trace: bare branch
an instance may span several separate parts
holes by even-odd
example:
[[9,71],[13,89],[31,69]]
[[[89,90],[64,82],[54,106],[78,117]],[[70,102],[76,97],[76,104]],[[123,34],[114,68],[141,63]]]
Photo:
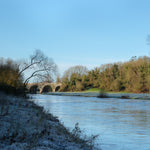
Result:
[[25,63],[22,65],[24,65],[20,71],[19,74],[20,75],[25,74],[23,73],[28,72],[28,75],[30,71],[30,75],[25,79],[24,84],[26,85],[29,81],[32,78],[36,77],[41,76],[47,80],[47,77],[52,78],[51,75],[57,71],[57,67],[55,63],[54,64],[53,60],[45,56],[40,50],[36,50],[34,55],[31,56],[30,59],[29,63]]

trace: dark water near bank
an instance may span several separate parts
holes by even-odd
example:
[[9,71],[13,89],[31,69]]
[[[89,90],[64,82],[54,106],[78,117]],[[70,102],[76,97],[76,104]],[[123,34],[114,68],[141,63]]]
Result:
[[67,96],[63,96],[41,95],[33,95],[34,101],[40,105],[44,106],[45,109],[50,111],[53,115],[57,116],[63,122],[66,127],[73,129],[76,122],[78,122],[81,129],[84,130],[87,135],[95,134],[99,134],[99,138],[97,140],[103,150],[150,150],[150,101],[148,100],[119,99],[109,98],[105,99],[101,99],[94,97],[87,97]]

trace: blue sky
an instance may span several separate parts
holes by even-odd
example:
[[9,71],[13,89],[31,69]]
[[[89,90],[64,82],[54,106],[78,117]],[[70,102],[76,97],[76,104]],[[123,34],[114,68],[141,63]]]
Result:
[[61,73],[69,67],[75,65],[82,65],[86,66],[90,69],[103,64],[121,61],[127,61],[133,56],[141,56],[145,55],[149,56],[150,52],[150,46],[147,45],[146,39],[148,34],[150,34],[150,18],[149,20],[150,12],[150,0],[11,0],[0,0],[0,57],[9,57],[15,59],[28,58],[30,54],[32,54],[35,49],[41,49],[47,56],[52,57],[58,66]]

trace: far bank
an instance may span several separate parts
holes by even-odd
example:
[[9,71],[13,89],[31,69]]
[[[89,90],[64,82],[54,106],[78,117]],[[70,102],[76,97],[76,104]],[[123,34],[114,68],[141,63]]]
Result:
[[[121,98],[128,99],[126,98],[133,99],[145,99],[150,100],[150,94],[148,93],[105,93],[107,99],[107,97],[110,98]],[[51,92],[47,93],[44,94],[48,94],[51,95],[66,96],[77,96],[92,97],[99,97],[100,93],[98,92]]]

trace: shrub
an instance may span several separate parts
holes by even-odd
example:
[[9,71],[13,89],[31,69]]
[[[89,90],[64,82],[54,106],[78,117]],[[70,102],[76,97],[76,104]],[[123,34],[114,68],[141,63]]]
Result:
[[21,95],[25,94],[25,89],[26,89],[24,85],[23,84],[23,78],[19,73],[18,65],[13,61],[11,60],[6,60],[4,61],[0,60],[0,91],[2,91],[8,94]]
[[99,96],[97,97],[102,98],[107,98],[108,97],[106,93],[103,88],[102,88],[99,93]]

